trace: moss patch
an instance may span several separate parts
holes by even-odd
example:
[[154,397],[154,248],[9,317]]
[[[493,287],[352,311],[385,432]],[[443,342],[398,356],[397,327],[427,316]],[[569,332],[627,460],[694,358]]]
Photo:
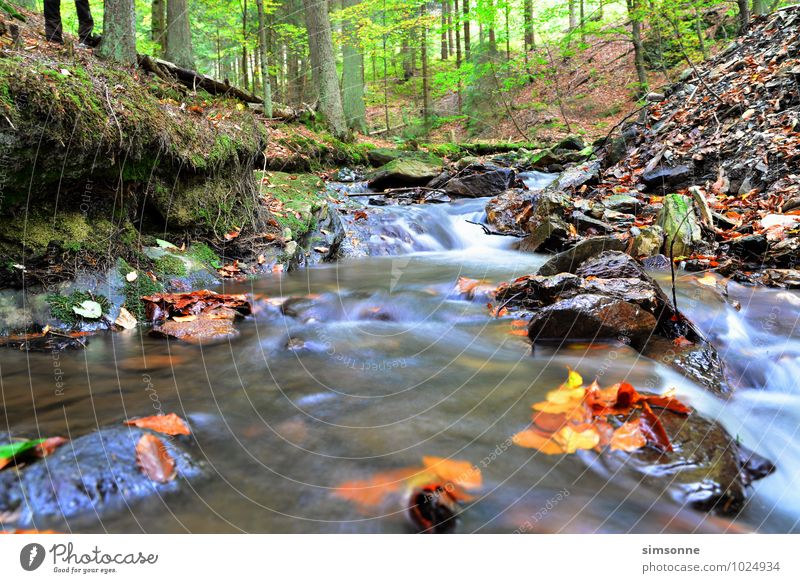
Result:
[[[164,289],[164,285],[157,281],[153,281],[150,277],[135,269],[123,259],[120,259],[118,263],[118,271],[124,282],[123,290],[123,294],[125,298],[124,306],[138,321],[143,322],[146,318],[144,303],[141,299],[142,296],[146,296],[162,292]],[[132,271],[136,271],[140,275],[132,282],[127,281],[125,276]]]
[[105,296],[84,291],[77,290],[68,295],[56,294],[51,294],[46,297],[46,301],[50,307],[51,316],[56,319],[70,326],[74,326],[85,319],[76,313],[72,308],[80,306],[84,301],[96,301],[101,307],[103,316],[107,315],[111,308],[111,303]]
[[316,227],[315,213],[319,210],[326,200],[325,182],[314,174],[291,174],[283,172],[264,172],[256,171],[256,179],[262,183],[264,193],[275,198],[283,204],[283,210],[274,216],[282,228],[291,228],[293,238],[298,239]]

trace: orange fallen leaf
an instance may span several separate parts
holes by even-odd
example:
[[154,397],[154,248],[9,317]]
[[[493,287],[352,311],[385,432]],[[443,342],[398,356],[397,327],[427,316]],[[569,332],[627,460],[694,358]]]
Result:
[[54,453],[56,449],[70,441],[63,437],[57,436],[55,437],[47,438],[36,446],[35,452],[38,457],[45,457]]
[[167,450],[162,440],[151,434],[145,434],[140,439],[136,446],[136,456],[137,464],[145,475],[152,480],[159,483],[165,483],[173,480],[176,476],[176,468],[174,460]]
[[611,438],[610,445],[611,449],[629,452],[636,451],[647,444],[647,439],[641,429],[640,418],[627,422],[615,430]]
[[165,415],[157,415],[133,419],[124,422],[126,425],[138,427],[144,429],[150,429],[157,432],[169,435],[189,435],[191,432],[186,422],[180,417],[174,413],[170,413]]
[[480,470],[467,461],[459,461],[433,456],[425,456],[423,459],[423,464],[425,468],[433,472],[446,482],[450,482],[466,489],[479,489],[482,485],[482,478]]

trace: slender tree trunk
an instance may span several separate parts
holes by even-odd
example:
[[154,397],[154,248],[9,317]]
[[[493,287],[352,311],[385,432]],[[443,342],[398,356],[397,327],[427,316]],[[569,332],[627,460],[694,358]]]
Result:
[[133,65],[137,62],[136,47],[135,24],[136,23],[135,14],[134,0],[105,0],[103,39],[96,52],[98,56],[103,59],[116,61],[128,65]]
[[571,32],[575,30],[577,26],[576,5],[576,0],[568,0],[569,18],[569,31]]
[[489,45],[489,49],[491,54],[493,55],[497,53],[497,47],[495,29],[495,7],[494,0],[489,0],[489,8],[490,20],[488,29]]
[[441,53],[441,60],[446,61],[448,57],[447,30],[447,20],[446,11],[447,1],[443,0],[441,2],[441,29],[440,33]]
[[464,56],[466,61],[470,61],[471,49],[470,20],[469,12],[470,14],[469,4],[469,0],[463,0],[463,10],[464,20],[463,24],[464,30]]
[[527,53],[533,48],[534,44],[533,17],[533,0],[524,0],[523,7],[523,13],[524,44],[526,55],[526,63],[527,61]]
[[[387,52],[387,39],[385,34],[382,38],[383,62],[383,81],[384,103],[384,107],[385,127],[388,132],[390,129],[390,125],[388,99],[388,75]],[[386,0],[383,0],[382,19],[382,23],[385,30],[386,27]]]
[[637,96],[642,97],[647,91],[648,84],[644,61],[644,53],[641,34],[641,12],[639,2],[642,0],[626,0],[629,15],[631,23],[631,36],[634,52],[634,59],[637,75],[639,87],[637,92]]
[[445,5],[447,9],[447,19],[446,26],[447,24],[448,47],[448,53],[452,56],[454,53],[454,47],[453,20],[452,15],[453,9],[451,4],[451,0],[446,0]]
[[460,72],[462,62],[461,41],[461,28],[458,24],[459,10],[459,0],[454,0],[454,12],[456,16],[455,37],[455,43],[456,63],[455,65],[458,76],[457,89],[457,111],[461,115],[463,102],[462,101],[462,84]]
[[[430,123],[430,91],[428,75],[427,31],[426,23],[422,22],[420,34],[420,43],[422,66],[423,102],[423,119],[426,126]],[[423,20],[426,16],[426,4],[423,2],[420,6],[420,15]]]
[[[343,22],[343,33],[342,98],[345,118],[348,128],[363,134],[367,133],[366,115],[364,97],[363,57],[358,38],[359,32],[355,20],[346,18]],[[342,0],[343,9],[357,5],[361,0]]]
[[766,2],[763,0],[752,0],[752,15],[762,15],[766,13]]
[[507,1],[504,7],[505,27],[505,40],[506,60],[511,60],[510,39],[510,7]]
[[580,0],[579,11],[580,18],[579,22],[581,38],[582,42],[585,42],[585,0]]
[[346,138],[348,133],[342,104],[336,68],[336,61],[332,39],[327,0],[303,0],[308,37],[309,51],[312,58],[312,71],[314,82],[319,92],[319,102],[318,109],[324,117],[329,129],[334,136],[340,139]]
[[187,0],[167,0],[167,24],[165,58],[179,66],[191,69],[195,67]]
[[747,30],[749,28],[750,14],[749,4],[748,0],[737,0],[738,12],[739,34],[744,34]]
[[166,10],[165,0],[152,0],[151,11],[151,38],[159,47],[161,51],[161,54],[164,54],[165,44]]
[[269,65],[267,47],[267,42],[266,19],[263,0],[256,0],[259,27],[258,34],[258,55],[260,63],[262,87],[263,87],[263,102],[266,117],[272,117],[272,85],[269,72]]
[[242,42],[241,65],[242,85],[245,90],[249,90],[248,58],[247,43],[248,32],[247,31],[247,0],[243,0],[242,7]]

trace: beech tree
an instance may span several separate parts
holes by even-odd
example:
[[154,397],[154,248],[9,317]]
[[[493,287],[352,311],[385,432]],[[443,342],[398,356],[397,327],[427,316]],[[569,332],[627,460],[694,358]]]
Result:
[[135,24],[136,26],[134,0],[105,0],[105,6],[103,24],[103,38],[96,51],[97,57],[116,61],[128,65],[133,65],[137,62],[136,39]]
[[308,42],[313,78],[319,93],[318,104],[318,110],[324,117],[330,131],[336,138],[345,138],[348,132],[343,109],[336,68],[336,63],[328,11],[328,0],[303,0],[305,13]]
[[164,36],[166,45],[164,53],[167,60],[172,62],[179,66],[191,69],[195,68],[192,40],[187,4],[187,0],[166,0],[167,4],[166,19],[167,28]]

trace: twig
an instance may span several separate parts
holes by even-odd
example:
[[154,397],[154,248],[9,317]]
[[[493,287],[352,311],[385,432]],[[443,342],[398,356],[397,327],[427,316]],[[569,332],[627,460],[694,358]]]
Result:
[[475,225],[480,226],[483,230],[486,235],[509,236],[511,237],[522,238],[526,237],[528,235],[516,233],[507,233],[496,231],[490,229],[485,225],[481,223],[465,219],[465,222]]
[[109,108],[109,110],[118,128],[120,136],[120,146],[122,146],[124,139],[123,131],[114,111],[113,107],[111,103],[108,90],[108,86],[106,84],[105,90],[105,94],[106,98]]
[[[497,88],[500,99],[508,115],[519,134],[524,138],[526,142],[532,142],[528,136],[520,127],[510,109],[508,104],[502,95],[502,88],[501,88],[494,68],[494,64],[490,62],[490,67],[493,79]],[[567,124],[568,131],[570,131],[568,121]]]
[[523,292],[518,292],[509,298],[502,304],[499,306],[495,312],[495,319],[499,318],[499,316],[502,310],[511,302],[521,295],[522,295]]

